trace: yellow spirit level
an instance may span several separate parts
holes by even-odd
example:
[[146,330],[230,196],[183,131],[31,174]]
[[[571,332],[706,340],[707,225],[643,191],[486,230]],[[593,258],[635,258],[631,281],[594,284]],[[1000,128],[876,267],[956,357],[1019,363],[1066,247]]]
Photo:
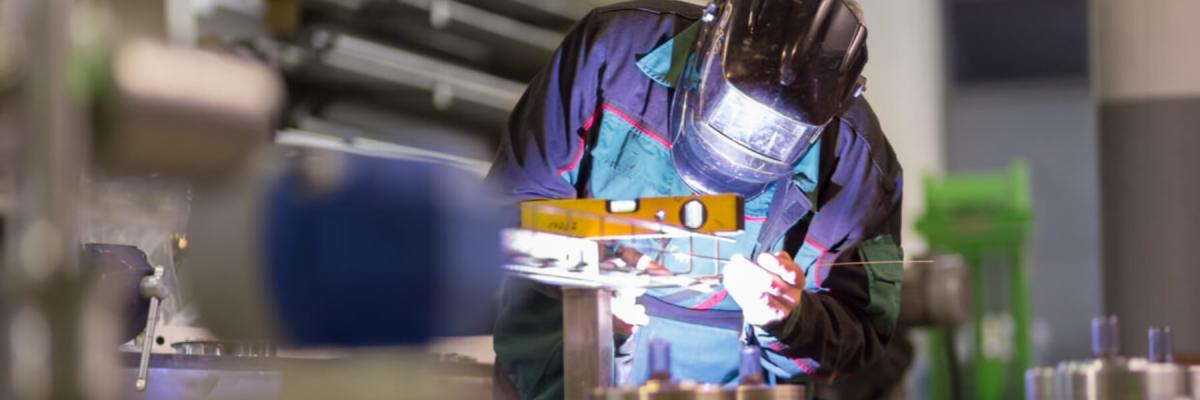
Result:
[[581,238],[598,239],[673,237],[692,235],[713,236],[731,236],[742,232],[744,228],[744,202],[740,195],[724,195],[644,198],[631,200],[578,199],[562,200],[539,200],[524,202],[521,206],[521,228]]

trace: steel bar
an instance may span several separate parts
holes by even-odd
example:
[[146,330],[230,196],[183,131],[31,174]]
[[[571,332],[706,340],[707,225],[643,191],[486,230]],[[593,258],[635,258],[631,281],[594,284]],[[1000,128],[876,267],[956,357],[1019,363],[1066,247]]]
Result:
[[614,351],[611,308],[612,291],[605,289],[563,288],[563,344],[565,395],[566,399],[585,399],[594,388],[612,386],[613,357]]

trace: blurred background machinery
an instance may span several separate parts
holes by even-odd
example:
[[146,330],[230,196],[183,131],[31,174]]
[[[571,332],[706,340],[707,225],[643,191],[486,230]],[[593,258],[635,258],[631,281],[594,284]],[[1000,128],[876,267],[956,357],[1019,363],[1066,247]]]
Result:
[[345,138],[364,138],[479,160],[490,160],[505,121],[529,82],[542,68],[573,23],[595,7],[615,1],[519,0],[275,0],[267,1],[225,0],[192,3],[193,30],[185,35],[203,46],[215,46],[255,56],[276,66],[286,75],[289,98],[284,124],[300,130]]
[[[954,175],[927,181],[925,187],[927,212],[916,225],[934,251],[961,256],[970,270],[973,311],[968,333],[972,336],[965,376],[955,377],[958,371],[951,367],[959,356],[952,350],[957,339],[955,330],[936,331],[930,336],[931,360],[934,364],[932,384],[934,399],[955,398],[994,399],[1012,398],[1022,392],[1022,372],[1031,365],[1033,348],[1030,285],[1025,257],[1030,227],[1033,221],[1027,167],[1018,161],[1007,171]],[[967,385],[951,384],[961,378]],[[960,388],[966,392],[955,393]]]
[[[0,132],[5,141],[4,277],[0,295],[0,397],[28,399],[189,398],[475,397],[490,391],[490,370],[471,360],[434,355],[424,347],[433,337],[485,331],[491,314],[477,304],[489,302],[498,280],[498,225],[477,168],[464,160],[377,145],[359,149],[345,142],[304,142],[271,147],[285,104],[285,86],[277,71],[250,57],[166,43],[172,2],[0,1],[4,36]],[[456,385],[433,378],[459,379]]]
[[1148,345],[1147,357],[1132,357],[1121,352],[1119,320],[1116,316],[1093,318],[1091,345],[1094,353],[1091,359],[1062,361],[1055,367],[1037,367],[1026,370],[1026,400],[1084,399],[1088,400],[1111,399],[1191,399],[1200,398],[1200,367],[1181,364],[1175,360],[1173,346],[1174,337],[1170,327],[1158,326],[1149,328],[1146,336]]

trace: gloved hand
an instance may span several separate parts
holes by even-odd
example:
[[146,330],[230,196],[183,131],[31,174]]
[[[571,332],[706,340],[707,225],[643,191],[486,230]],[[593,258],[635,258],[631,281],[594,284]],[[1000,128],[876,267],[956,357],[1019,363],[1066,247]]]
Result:
[[746,322],[754,325],[761,326],[784,319],[800,305],[803,292],[803,273],[787,253],[782,252],[774,255],[762,253],[755,263],[740,255],[735,255],[722,272],[722,282],[728,292],[742,309]]
[[631,336],[638,326],[648,325],[649,321],[644,305],[636,304],[636,299],[645,293],[646,289],[622,289],[614,292],[610,304],[613,317],[613,326],[614,332],[627,336]]

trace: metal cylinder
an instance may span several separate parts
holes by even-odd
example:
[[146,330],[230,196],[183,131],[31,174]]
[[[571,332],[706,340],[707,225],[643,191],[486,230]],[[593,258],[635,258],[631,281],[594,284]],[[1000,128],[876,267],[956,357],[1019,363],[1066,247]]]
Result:
[[1150,327],[1148,334],[1148,359],[1153,362],[1168,363],[1173,361],[1173,340],[1170,327],[1163,326],[1161,327]]
[[1055,399],[1055,369],[1048,367],[1037,367],[1026,370],[1025,381],[1026,400],[1051,400]]
[[671,376],[670,343],[663,340],[658,340],[650,342],[649,361],[650,371],[651,375],[649,379],[663,381],[671,381]]
[[1193,400],[1200,399],[1200,366],[1191,366],[1187,372],[1187,378],[1189,386],[1191,396]]
[[1142,368],[1142,373],[1145,377],[1145,398],[1153,400],[1173,400],[1187,396],[1187,372],[1184,366],[1171,363],[1165,363],[1147,362]]
[[1093,355],[1097,358],[1111,358],[1116,357],[1120,354],[1119,333],[1119,325],[1118,318],[1114,315],[1103,317],[1097,317],[1092,320],[1092,347]]
[[763,372],[761,364],[761,354],[758,348],[754,346],[745,346],[742,350],[740,356],[739,372],[740,382],[744,385],[762,384],[763,380]]

